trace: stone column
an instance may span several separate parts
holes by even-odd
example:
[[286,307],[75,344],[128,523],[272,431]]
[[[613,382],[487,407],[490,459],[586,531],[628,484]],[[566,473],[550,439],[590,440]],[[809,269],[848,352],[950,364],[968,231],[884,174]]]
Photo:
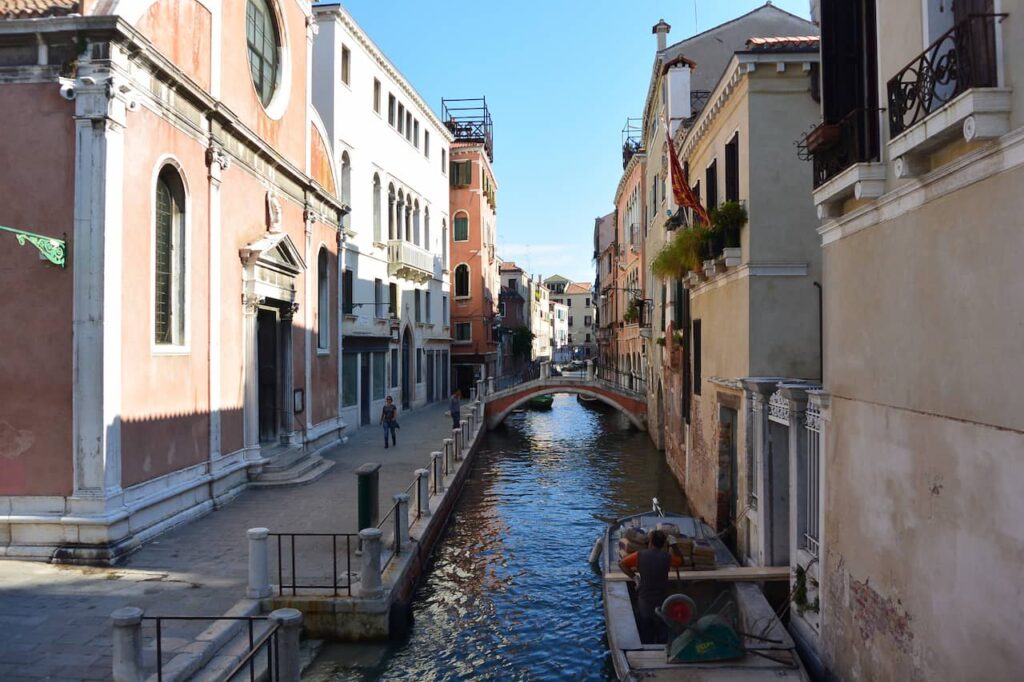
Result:
[[[243,443],[246,453],[246,459],[259,459],[258,376],[257,314],[263,298],[251,292],[254,283],[251,279],[245,286],[249,291],[244,295],[243,308],[244,383],[243,394]],[[254,278],[254,265],[257,255],[251,255],[251,263],[247,264],[243,261],[243,268]]]
[[379,598],[383,596],[383,588],[381,575],[382,531],[376,528],[368,528],[359,531],[360,541],[363,548],[359,596],[363,598]]
[[430,453],[431,459],[431,470],[434,482],[434,492],[439,495],[444,489],[444,479],[442,469],[442,461],[443,453],[435,451]]
[[452,449],[449,445],[449,439],[445,439],[443,455],[444,465],[444,470],[447,475],[454,470],[454,459]]
[[768,425],[768,402],[778,386],[778,378],[749,378],[742,380],[745,390],[752,401],[751,436],[751,449],[746,455],[754,459],[754,492],[757,498],[754,508],[754,514],[757,526],[757,560],[760,565],[765,565],[768,559],[767,548],[769,521],[766,515],[770,506],[765,497],[770,473],[766,464],[767,441],[769,436]]
[[455,450],[457,457],[461,458],[462,454],[461,441],[462,443],[462,433],[461,429],[457,428],[452,430],[452,438]]
[[278,637],[277,661],[279,672],[278,681],[283,682],[300,682],[301,676],[301,656],[300,641],[303,619],[302,611],[292,608],[284,608],[270,612],[268,619],[279,626]]
[[396,510],[397,520],[394,551],[397,554],[401,552],[403,546],[408,542],[409,534],[409,502],[410,498],[408,494],[402,493],[393,496],[393,500],[397,506]]
[[588,381],[594,381],[594,366],[592,360],[588,359],[586,362],[586,376]]
[[429,485],[430,479],[430,471],[427,469],[417,469],[415,473],[417,477],[417,487],[418,493],[417,498],[417,502],[420,515],[425,517],[431,514],[429,501],[430,495]]
[[281,390],[282,398],[280,423],[281,435],[281,442],[285,444],[294,443],[294,395],[293,332],[292,323],[293,317],[298,308],[298,304],[293,304],[284,308],[281,313],[281,348],[279,353],[280,361],[282,386]]
[[494,377],[490,375],[487,379],[487,390],[486,394],[491,396],[494,392]]
[[144,613],[142,609],[134,607],[124,607],[112,612],[111,617],[113,626],[112,639],[113,648],[112,669],[114,682],[141,682],[146,679],[143,666],[141,621]]
[[221,326],[223,322],[221,309],[221,193],[222,172],[230,166],[230,158],[212,138],[205,154],[208,168],[209,194],[208,200],[209,220],[208,245],[209,255],[208,267],[209,335],[209,409],[210,413],[209,440],[209,457],[212,462],[221,457],[221,427],[220,414],[221,392]]
[[795,563],[798,558],[798,552],[805,529],[799,523],[800,510],[806,506],[806,488],[800,483],[806,478],[807,442],[805,429],[808,385],[800,386],[782,385],[779,392],[787,399],[789,406],[789,491],[790,562]]
[[269,530],[265,528],[252,528],[247,531],[249,546],[248,585],[246,596],[251,599],[262,599],[268,597],[272,594],[272,587],[270,581],[268,541]]

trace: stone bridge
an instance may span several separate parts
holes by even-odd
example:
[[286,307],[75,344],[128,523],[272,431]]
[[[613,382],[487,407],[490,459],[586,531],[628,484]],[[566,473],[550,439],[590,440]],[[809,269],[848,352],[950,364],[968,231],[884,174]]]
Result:
[[595,376],[592,365],[588,362],[587,372],[578,376],[551,376],[548,363],[542,363],[540,377],[498,390],[494,390],[493,378],[488,379],[485,387],[483,380],[478,382],[477,395],[484,394],[485,416],[487,429],[494,429],[513,411],[537,396],[558,393],[573,393],[596,399],[617,409],[625,415],[635,427],[641,430],[647,430],[647,403],[645,394]]

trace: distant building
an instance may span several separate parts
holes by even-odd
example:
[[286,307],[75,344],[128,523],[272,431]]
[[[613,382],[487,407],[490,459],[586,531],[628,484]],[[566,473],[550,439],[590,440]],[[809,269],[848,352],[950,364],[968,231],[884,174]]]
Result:
[[552,360],[556,362],[565,362],[572,359],[571,348],[568,344],[569,329],[568,324],[568,306],[552,301],[550,313],[551,330]]
[[595,315],[595,336],[598,348],[596,360],[600,368],[616,368],[618,364],[618,349],[619,328],[621,324],[621,311],[618,304],[618,278],[619,249],[616,231],[616,211],[595,219],[594,235],[595,297],[598,303]]
[[529,282],[530,290],[528,303],[530,307],[530,328],[534,335],[532,360],[539,361],[551,360],[553,353],[550,296],[550,292],[539,276],[531,277]]
[[549,289],[553,287],[551,295],[554,302],[566,304],[568,315],[568,328],[567,343],[570,348],[574,359],[583,359],[595,357],[597,353],[596,330],[596,307],[592,285],[588,283],[574,283],[558,274],[545,279],[544,283]]
[[449,167],[452,260],[451,287],[453,298],[451,313],[453,383],[467,396],[477,380],[496,375],[498,367],[497,316],[500,290],[496,253],[496,212],[498,187],[493,170],[493,128],[489,110],[484,99],[468,100],[443,100],[443,120],[454,138],[451,148]]

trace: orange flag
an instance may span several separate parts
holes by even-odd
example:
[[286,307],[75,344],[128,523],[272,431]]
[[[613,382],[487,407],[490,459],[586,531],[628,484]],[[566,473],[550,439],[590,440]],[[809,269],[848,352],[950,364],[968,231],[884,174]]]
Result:
[[677,155],[673,140],[669,131],[670,126],[666,126],[666,132],[670,154],[670,167],[672,188],[675,201],[680,207],[693,209],[697,218],[702,221],[704,225],[710,225],[710,220],[706,211],[690,187]]

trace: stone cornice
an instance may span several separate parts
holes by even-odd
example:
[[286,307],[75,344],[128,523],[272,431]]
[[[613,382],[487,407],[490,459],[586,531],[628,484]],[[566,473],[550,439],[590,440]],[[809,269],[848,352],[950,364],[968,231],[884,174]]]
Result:
[[417,106],[423,115],[427,117],[449,143],[454,141],[453,135],[401,73],[390,61],[341,4],[323,5],[313,5],[314,14],[318,21],[323,17],[329,17],[338,19],[349,33],[353,35],[378,65],[403,91]]

